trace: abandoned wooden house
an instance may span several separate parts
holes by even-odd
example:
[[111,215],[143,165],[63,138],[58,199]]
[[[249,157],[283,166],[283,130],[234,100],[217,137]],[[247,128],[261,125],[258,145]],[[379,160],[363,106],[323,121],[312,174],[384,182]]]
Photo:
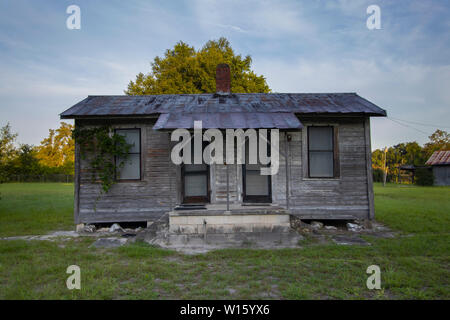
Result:
[[[80,146],[76,145],[75,176],[75,199],[74,212],[76,224],[111,222],[149,222],[169,213],[170,229],[176,232],[197,233],[206,224],[214,230],[222,232],[267,230],[269,228],[289,226],[289,214],[305,219],[374,219],[371,155],[370,116],[386,116],[386,111],[354,93],[232,93],[230,89],[230,68],[222,63],[216,69],[216,94],[184,94],[125,96],[89,96],[62,113],[61,119],[75,119],[75,128],[109,125],[124,136],[132,145],[129,160],[117,176],[117,181],[107,193],[98,198],[100,185],[92,181],[89,171],[89,162],[80,157]],[[260,175],[260,165],[214,163],[210,164],[174,164],[171,160],[171,149],[177,143],[170,140],[172,131],[179,128],[193,129],[195,120],[201,120],[205,129],[279,129],[279,171],[273,175]]]

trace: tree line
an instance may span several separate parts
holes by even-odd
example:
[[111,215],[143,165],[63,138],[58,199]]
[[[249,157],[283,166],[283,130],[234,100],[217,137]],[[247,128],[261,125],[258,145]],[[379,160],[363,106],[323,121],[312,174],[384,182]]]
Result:
[[[14,176],[21,175],[30,176],[59,174],[74,175],[74,140],[72,136],[73,125],[61,121],[59,129],[50,129],[48,137],[42,140],[38,146],[27,144],[16,144],[18,134],[13,131],[9,123],[0,129],[0,182],[10,180]],[[377,149],[372,152],[372,162],[374,181],[382,183],[383,177],[384,162],[386,161],[387,182],[399,182],[399,171],[402,166],[422,167],[435,150],[450,150],[450,134],[445,131],[438,129],[429,137],[429,141],[422,146],[415,142],[400,143],[386,149],[386,155],[383,149]]]
[[374,181],[378,182],[382,182],[383,176],[384,162],[386,157],[386,162],[387,182],[393,182],[400,183],[400,167],[405,166],[424,167],[426,162],[433,153],[433,152],[441,150],[450,150],[450,134],[443,130],[438,129],[433,134],[429,136],[429,141],[422,146],[415,142],[406,142],[397,144],[386,149],[386,156],[383,149],[377,149],[372,152],[372,162]]
[[74,175],[74,142],[72,135],[73,125],[61,121],[59,129],[50,129],[48,137],[41,141],[40,145],[36,146],[29,144],[16,144],[18,134],[13,131],[9,123],[8,123],[0,129],[0,182],[9,181],[15,176],[45,176],[57,174]]

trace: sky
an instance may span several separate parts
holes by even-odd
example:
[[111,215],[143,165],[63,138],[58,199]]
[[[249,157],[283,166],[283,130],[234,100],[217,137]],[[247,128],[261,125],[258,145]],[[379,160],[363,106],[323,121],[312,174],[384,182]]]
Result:
[[[37,144],[48,135],[48,130],[59,126],[59,114],[89,95],[122,95],[129,82],[140,72],[149,73],[151,61],[181,40],[199,49],[209,40],[224,36],[229,40],[236,53],[251,56],[253,61],[252,68],[256,73],[264,75],[273,92],[301,93],[306,92],[355,92],[386,110],[388,118],[371,118],[373,149],[408,141],[427,142],[429,135],[439,128],[450,132],[450,1],[411,0],[387,0],[229,1],[196,0],[180,1],[57,0],[51,1],[0,0],[0,126],[10,123],[20,143]],[[66,22],[70,15],[66,11],[70,4],[79,6],[81,14],[81,29],[67,29]],[[381,28],[370,30],[365,22],[373,13],[366,13],[369,5],[377,5],[380,9]]]

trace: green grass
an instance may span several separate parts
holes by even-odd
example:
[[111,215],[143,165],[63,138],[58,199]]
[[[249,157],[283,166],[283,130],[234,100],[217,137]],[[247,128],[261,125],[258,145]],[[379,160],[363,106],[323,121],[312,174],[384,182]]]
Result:
[[68,230],[74,228],[73,215],[73,184],[57,183],[8,183],[6,184],[0,184],[0,237],[19,235],[32,235],[43,234],[49,231],[56,230]]
[[[79,238],[67,241],[0,241],[0,299],[359,299],[450,299],[449,236],[450,188],[382,186],[375,185],[376,219],[400,231],[402,235],[394,239],[365,238],[373,244],[369,247],[357,246],[348,247],[331,244],[305,244],[303,249],[263,250],[239,249],[220,250],[200,255],[189,256],[139,243],[115,249],[100,249],[88,248],[94,239]],[[0,201],[1,231],[3,235],[10,235],[24,226],[33,234],[72,226],[72,188],[66,185],[11,184],[0,186],[2,197]],[[366,286],[366,268],[374,263],[381,267],[382,290],[368,290]],[[68,276],[65,272],[67,267],[73,264],[80,265],[82,290],[67,290],[65,283]],[[43,221],[40,227],[29,221],[36,216],[41,220],[48,216],[51,223]],[[20,219],[13,219],[14,212],[18,212]]]
[[375,184],[374,190],[375,194],[375,205],[376,219],[385,223],[393,228],[407,232],[415,233],[438,232],[450,232],[450,187],[421,187],[413,185],[403,185],[387,184],[385,188],[380,184]]

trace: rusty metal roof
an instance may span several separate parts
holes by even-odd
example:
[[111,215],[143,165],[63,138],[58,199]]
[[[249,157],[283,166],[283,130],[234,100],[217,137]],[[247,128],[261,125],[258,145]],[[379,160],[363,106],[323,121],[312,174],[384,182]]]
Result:
[[179,113],[161,114],[153,128],[154,130],[163,129],[171,129],[184,128],[189,129],[194,127],[194,121],[202,121],[202,128],[209,129],[209,128],[226,129],[266,128],[291,129],[301,129],[303,126],[298,119],[293,113],[263,113],[257,112],[253,113],[245,112],[233,112],[229,113],[221,112],[219,113]]
[[427,159],[426,165],[450,165],[450,151],[435,151],[428,160]]
[[169,114],[188,113],[229,113],[242,112],[275,113],[322,114],[361,114],[371,116],[386,116],[386,111],[365,99],[354,93],[235,93],[229,95],[203,94],[144,95],[140,96],[89,96],[59,115],[62,119],[92,117],[131,116],[142,116],[165,113]]

